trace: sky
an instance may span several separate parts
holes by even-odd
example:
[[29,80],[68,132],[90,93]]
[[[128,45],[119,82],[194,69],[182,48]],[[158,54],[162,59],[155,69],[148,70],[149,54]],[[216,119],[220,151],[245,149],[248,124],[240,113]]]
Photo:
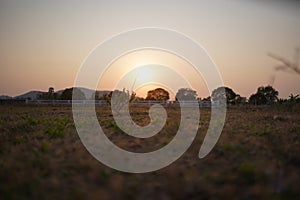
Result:
[[[292,60],[294,49],[300,46],[300,1],[292,0],[194,0],[185,1],[179,0],[167,1],[159,0],[147,1],[143,0],[113,1],[54,0],[50,1],[38,0],[0,0],[0,95],[16,96],[31,90],[38,90],[47,91],[50,86],[58,90],[73,86],[78,70],[91,51],[99,44],[112,36],[131,29],[145,27],[160,27],[178,31],[188,36],[202,45],[218,68],[225,85],[229,87],[242,96],[248,97],[255,92],[259,86],[270,84],[279,91],[279,96],[286,99],[291,93],[300,94],[300,75],[273,70],[280,63],[268,56],[270,52]],[[99,82],[99,89],[113,89],[120,77],[117,78],[118,66],[123,66],[121,76],[133,70],[132,65],[136,59],[145,58],[139,65],[156,63],[159,58],[156,53],[174,60],[167,63],[168,67],[178,69],[187,66],[185,71],[190,73],[191,84],[201,98],[208,96],[208,90],[203,85],[205,77],[199,78],[199,84],[192,78],[193,74],[189,67],[179,58],[165,52],[147,52],[143,51],[125,55],[108,67],[116,70],[106,74],[106,78]],[[148,86],[141,87],[135,86],[135,90],[139,90],[141,96],[145,96],[146,89],[152,88]],[[166,74],[165,79],[173,80]],[[126,63],[126,59],[131,61]],[[176,67],[179,63],[183,64]]]

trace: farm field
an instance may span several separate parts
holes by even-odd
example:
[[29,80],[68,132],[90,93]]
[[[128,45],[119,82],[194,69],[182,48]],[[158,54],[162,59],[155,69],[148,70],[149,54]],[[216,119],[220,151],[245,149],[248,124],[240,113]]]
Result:
[[[299,104],[291,108],[282,106],[262,107],[228,107],[225,125],[221,136],[217,144],[209,155],[202,159],[198,159],[198,153],[207,130],[210,118],[210,108],[201,109],[201,116],[198,133],[193,143],[185,154],[172,164],[160,170],[144,174],[133,174],[120,172],[103,165],[89,154],[81,142],[75,128],[72,115],[72,107],[68,105],[0,105],[0,199],[296,199],[300,194],[300,108]],[[167,108],[168,117],[166,125],[160,133],[148,139],[137,139],[124,134],[117,126],[108,107],[97,107],[96,109],[100,124],[109,139],[122,148],[135,152],[149,152],[160,148],[170,142],[176,133],[180,122],[180,110],[176,108]],[[147,108],[131,108],[131,114],[134,121],[140,125],[147,125],[150,121]]]

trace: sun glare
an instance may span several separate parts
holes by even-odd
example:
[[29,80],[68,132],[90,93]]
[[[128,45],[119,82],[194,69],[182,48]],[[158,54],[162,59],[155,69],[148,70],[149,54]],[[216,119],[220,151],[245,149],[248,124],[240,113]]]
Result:
[[[203,79],[202,78],[187,61],[178,56],[166,51],[154,49],[148,49],[144,50],[140,50],[129,53],[116,59],[107,69],[99,81],[98,88],[100,90],[112,90],[117,89],[122,90],[123,88],[137,92],[136,90],[143,85],[153,85],[146,88],[155,89],[156,85],[154,84],[168,85],[176,92],[181,87],[189,87],[201,92],[197,93],[203,96],[208,96],[209,92]],[[179,81],[180,77],[188,82],[188,84],[184,83],[184,81]],[[148,92],[143,91],[143,96]]]

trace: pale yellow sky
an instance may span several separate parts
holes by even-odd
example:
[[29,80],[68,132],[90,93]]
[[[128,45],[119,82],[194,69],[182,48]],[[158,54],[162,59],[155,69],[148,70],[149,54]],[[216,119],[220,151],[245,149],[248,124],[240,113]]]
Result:
[[[286,97],[291,93],[300,94],[300,76],[282,72],[274,72],[273,67],[279,64],[267,56],[268,51],[292,59],[294,47],[300,46],[300,2],[291,0],[283,1],[233,0],[181,1],[177,0],[171,1],[94,1],[66,0],[41,1],[27,0],[2,0],[0,6],[0,95],[8,95],[15,96],[31,90],[47,90],[51,85],[57,90],[73,86],[76,74],[81,64],[91,50],[105,39],[123,31],[139,27],[159,27],[172,29],[183,33],[193,38],[205,48],[220,70],[224,83],[243,96],[249,97],[259,86],[271,83],[271,78],[275,77],[274,87],[279,91],[281,97]],[[204,95],[202,88],[196,88],[200,96]]]

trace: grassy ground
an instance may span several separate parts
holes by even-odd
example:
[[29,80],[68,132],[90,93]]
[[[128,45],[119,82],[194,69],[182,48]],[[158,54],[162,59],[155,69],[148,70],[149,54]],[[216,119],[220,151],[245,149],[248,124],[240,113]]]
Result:
[[[200,126],[197,137],[186,153],[176,162],[165,168],[154,172],[143,174],[133,174],[118,172],[100,163],[90,155],[82,144],[75,129],[70,106],[6,105],[0,105],[0,199],[296,199],[300,194],[300,107],[289,108],[283,107],[269,107],[261,108],[257,107],[229,108],[227,114],[225,126],[219,141],[211,153],[203,159],[198,159],[198,152],[210,121],[210,109],[201,109],[201,115]],[[161,148],[169,142],[177,131],[180,115],[180,111],[171,108],[167,110],[169,117],[165,128],[157,135],[149,139],[137,139],[124,135],[115,124],[108,108],[96,108],[100,123],[108,137],[115,143],[125,149],[136,152],[146,152]],[[149,121],[147,109],[143,108],[132,108],[132,116],[138,125],[146,125]]]

